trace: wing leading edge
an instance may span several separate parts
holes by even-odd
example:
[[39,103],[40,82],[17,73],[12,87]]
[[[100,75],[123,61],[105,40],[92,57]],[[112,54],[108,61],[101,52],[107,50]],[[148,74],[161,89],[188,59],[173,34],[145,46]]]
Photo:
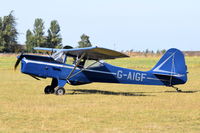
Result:
[[33,48],[33,49],[39,52],[46,53],[52,53],[60,51],[62,49],[49,48],[40,47],[37,47]]
[[61,53],[62,52],[66,54],[68,56],[74,57],[81,56],[84,52],[84,57],[82,58],[87,59],[97,60],[106,59],[113,59],[117,58],[130,57],[120,52],[104,48],[96,47],[79,48],[71,49],[60,49],[44,48],[37,47],[35,48],[34,49],[41,52],[57,52]]

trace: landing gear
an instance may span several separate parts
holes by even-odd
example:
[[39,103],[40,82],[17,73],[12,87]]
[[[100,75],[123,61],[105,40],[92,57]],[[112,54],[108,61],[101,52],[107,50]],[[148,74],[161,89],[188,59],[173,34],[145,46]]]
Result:
[[172,86],[172,88],[173,88],[178,92],[182,92],[182,90],[181,90],[177,87]]
[[58,80],[55,78],[53,78],[51,84],[51,85],[46,86],[44,90],[44,93],[47,94],[53,94],[55,92],[54,89],[58,84]]
[[65,93],[65,89],[62,87],[66,84],[66,80],[59,80],[55,78],[53,78],[51,83],[52,84],[45,87],[44,92],[45,94],[49,94],[64,95]]
[[59,87],[59,86],[55,88],[55,94],[58,95],[64,95],[65,93],[65,89],[63,87]]
[[53,87],[49,85],[45,87],[44,92],[46,94],[53,94],[54,92],[54,87]]

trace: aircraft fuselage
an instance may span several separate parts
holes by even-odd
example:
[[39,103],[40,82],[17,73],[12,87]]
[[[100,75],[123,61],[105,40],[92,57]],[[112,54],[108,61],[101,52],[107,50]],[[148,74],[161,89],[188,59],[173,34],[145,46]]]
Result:
[[100,64],[97,66],[92,66],[88,68],[86,68],[76,67],[71,77],[68,80],[67,78],[70,72],[73,70],[74,66],[72,65],[67,64],[58,62],[54,60],[50,57],[41,56],[29,55],[24,55],[24,58],[22,59],[21,72],[27,74],[45,78],[50,78],[57,79],[58,81],[58,85],[63,87],[66,83],[72,84],[73,85],[77,85],[90,83],[95,82],[114,83],[129,84],[133,84],[154,85],[161,85],[170,86],[176,84],[183,84],[187,81],[187,77],[186,76],[180,77],[173,77],[152,74],[152,72],[150,71],[141,71],[114,66],[104,62],[97,62]]

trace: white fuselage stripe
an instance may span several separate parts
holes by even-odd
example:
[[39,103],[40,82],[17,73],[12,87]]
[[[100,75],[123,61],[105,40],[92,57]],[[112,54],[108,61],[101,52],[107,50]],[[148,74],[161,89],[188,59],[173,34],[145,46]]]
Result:
[[[46,62],[39,61],[27,60],[26,58],[22,59],[27,63],[31,63],[40,64],[54,66],[58,67],[62,67],[71,69],[75,68],[72,66],[67,66],[63,64],[50,63]],[[87,71],[99,73],[109,74],[116,75],[116,73],[102,71],[87,69],[82,68],[85,69],[82,71]],[[80,68],[76,68],[76,70],[82,70]]]

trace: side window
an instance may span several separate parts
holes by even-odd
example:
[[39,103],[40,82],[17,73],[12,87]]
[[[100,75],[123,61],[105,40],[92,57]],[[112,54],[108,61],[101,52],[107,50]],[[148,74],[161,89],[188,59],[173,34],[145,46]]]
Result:
[[[68,56],[66,60],[66,64],[73,65],[77,64],[76,63],[76,58],[74,57],[70,57]],[[85,63],[86,60],[82,59],[79,64],[78,67],[83,67]]]
[[[83,68],[87,68],[98,67],[103,66],[103,62],[102,61],[88,60],[82,59],[77,67]],[[66,62],[66,64],[73,65],[77,64],[76,63],[76,58],[74,57],[67,57]]]
[[103,64],[101,62],[93,60],[86,60],[84,67],[84,68],[88,68],[97,67],[103,66]]
[[66,64],[73,65],[75,64],[75,60],[77,60],[73,57],[69,57],[69,55],[66,60]]

